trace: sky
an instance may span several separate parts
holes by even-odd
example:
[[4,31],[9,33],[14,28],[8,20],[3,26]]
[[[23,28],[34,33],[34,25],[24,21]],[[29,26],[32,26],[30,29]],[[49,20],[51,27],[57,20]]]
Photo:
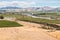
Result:
[[42,7],[46,6],[55,7],[60,7],[60,0],[0,0],[0,7],[11,6],[24,7]]

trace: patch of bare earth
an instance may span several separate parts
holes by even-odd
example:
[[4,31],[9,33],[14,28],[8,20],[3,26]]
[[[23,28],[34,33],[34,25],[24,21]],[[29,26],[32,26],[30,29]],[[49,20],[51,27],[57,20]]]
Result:
[[17,21],[18,23],[23,24],[23,27],[17,27],[5,28],[0,28],[0,40],[57,40],[57,39],[53,37],[48,35],[43,29],[40,29],[36,28],[41,26],[42,25],[33,23],[21,21]]
[[56,31],[54,32],[50,32],[50,35],[58,39],[59,40],[60,40],[60,31]]

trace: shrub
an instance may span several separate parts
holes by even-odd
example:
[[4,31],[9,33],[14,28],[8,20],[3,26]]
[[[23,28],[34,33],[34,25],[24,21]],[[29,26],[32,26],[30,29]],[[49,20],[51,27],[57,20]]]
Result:
[[0,19],[4,19],[4,17],[2,16],[0,16]]

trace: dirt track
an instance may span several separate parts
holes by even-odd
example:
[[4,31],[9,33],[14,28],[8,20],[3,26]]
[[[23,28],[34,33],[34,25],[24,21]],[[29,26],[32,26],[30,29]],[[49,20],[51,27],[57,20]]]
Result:
[[41,25],[33,23],[26,22],[20,21],[16,21],[19,23],[25,25],[22,27],[17,27],[5,28],[0,28],[0,40],[57,40],[57,39],[53,37],[48,35],[43,29],[39,29],[35,27],[37,27],[41,26]]

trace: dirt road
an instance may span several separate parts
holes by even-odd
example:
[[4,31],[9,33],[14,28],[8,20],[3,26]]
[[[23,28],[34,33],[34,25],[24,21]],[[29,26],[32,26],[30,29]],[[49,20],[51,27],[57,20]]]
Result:
[[43,29],[39,29],[35,27],[37,27],[41,26],[41,25],[33,23],[20,21],[16,21],[19,23],[25,25],[22,27],[17,27],[5,28],[0,28],[0,40],[57,40],[57,39],[53,37],[48,35]]

